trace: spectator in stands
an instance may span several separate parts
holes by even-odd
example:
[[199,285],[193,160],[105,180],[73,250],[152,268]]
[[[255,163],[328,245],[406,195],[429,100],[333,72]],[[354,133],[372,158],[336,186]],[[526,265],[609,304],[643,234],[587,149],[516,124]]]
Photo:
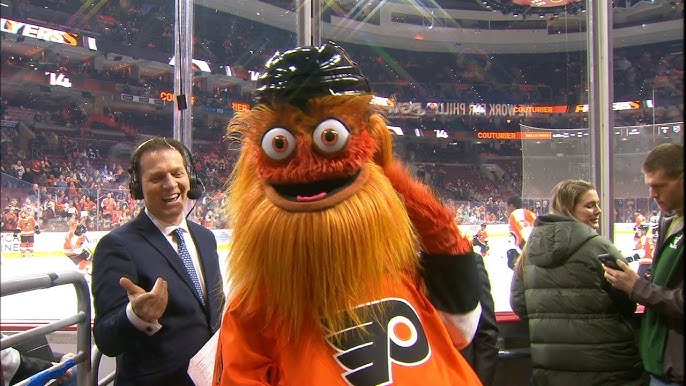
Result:
[[16,211],[9,207],[3,208],[3,213],[2,222],[3,220],[2,229],[4,231],[13,231],[17,229],[18,215],[18,210]]
[[29,192],[29,198],[35,202],[39,203],[41,198],[40,193],[40,189],[38,184],[34,183],[32,186],[31,190]]
[[112,193],[107,193],[106,197],[101,201],[101,210],[103,215],[109,215],[111,216],[113,211],[114,211],[116,203],[115,199],[112,197]]
[[684,145],[674,144],[664,144],[656,147],[647,155],[642,168],[645,182],[649,187],[651,197],[655,199],[662,213],[650,276],[640,276],[624,263],[617,263],[622,271],[605,268],[605,277],[612,285],[628,294],[632,300],[646,307],[640,330],[640,345],[643,364],[650,375],[651,381],[650,385],[684,385],[684,296],[683,292],[684,274],[683,270],[684,234],[683,228],[684,214]]
[[19,186],[19,181],[16,180],[22,180],[25,172],[25,169],[23,165],[21,160],[17,160],[12,166],[9,170],[10,171],[10,175],[16,179],[10,179],[9,182],[9,186],[10,188]]
[[43,220],[49,220],[57,217],[57,206],[52,194],[47,194],[46,198],[42,205],[43,207]]
[[26,211],[27,214],[32,217],[36,218],[38,210],[37,211],[37,206],[32,200],[30,197],[26,197],[24,203],[21,208],[22,211]]
[[61,188],[66,188],[67,186],[67,182],[66,182],[64,174],[60,174],[58,178],[55,182],[55,186]]
[[647,377],[643,372],[633,330],[628,321],[637,307],[624,292],[611,288],[603,277],[604,272],[598,255],[608,253],[617,259],[626,261],[611,241],[597,234],[600,212],[598,195],[593,185],[583,180],[565,180],[554,186],[552,194],[552,212],[536,218],[535,226],[517,263],[511,286],[510,302],[513,310],[520,318],[529,321],[532,368],[531,385],[553,386],[558,385],[644,385]]
[[188,164],[189,151],[179,141],[166,138],[153,138],[140,145],[132,155],[129,169],[131,194],[135,199],[144,200],[145,210],[135,219],[105,235],[97,245],[92,261],[92,288],[95,314],[94,331],[95,342],[104,354],[118,357],[115,383],[119,386],[194,385],[187,373],[190,358],[205,344],[218,329],[224,302],[224,295],[218,259],[216,239],[210,231],[198,224],[186,220],[185,211],[189,199],[197,199],[200,195],[199,182]]

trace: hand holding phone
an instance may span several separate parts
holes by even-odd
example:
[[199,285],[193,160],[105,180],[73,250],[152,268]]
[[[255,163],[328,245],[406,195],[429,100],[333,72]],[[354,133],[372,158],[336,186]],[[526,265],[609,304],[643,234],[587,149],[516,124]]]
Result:
[[622,271],[622,268],[618,265],[615,257],[610,254],[600,254],[599,256],[598,254],[598,259],[607,267],[616,270]]

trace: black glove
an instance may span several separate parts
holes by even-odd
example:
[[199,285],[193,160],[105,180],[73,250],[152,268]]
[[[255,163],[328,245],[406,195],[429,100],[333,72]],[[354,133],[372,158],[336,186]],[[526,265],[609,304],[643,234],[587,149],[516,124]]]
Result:
[[421,258],[422,274],[427,290],[428,298],[436,309],[453,314],[463,314],[471,311],[479,304],[480,292],[480,281],[477,263],[477,254],[472,252],[462,255],[439,255],[423,253]]
[[34,228],[35,235],[36,234],[40,234],[40,230],[38,226],[36,225]]
[[14,239],[18,239],[18,234],[20,233],[20,229],[15,229],[13,233],[13,237]]

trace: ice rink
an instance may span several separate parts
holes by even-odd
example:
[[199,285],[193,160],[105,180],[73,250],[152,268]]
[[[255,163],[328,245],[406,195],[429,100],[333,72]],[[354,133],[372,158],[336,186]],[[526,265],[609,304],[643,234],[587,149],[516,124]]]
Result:
[[[0,305],[1,323],[19,322],[26,323],[39,323],[49,320],[54,320],[70,316],[76,313],[77,309],[75,290],[72,285],[64,285],[48,289],[36,290],[24,293],[2,297]],[[500,225],[493,225],[494,231],[489,230],[491,235],[489,243],[490,249],[489,253],[484,259],[485,265],[489,274],[496,311],[501,312],[511,311],[509,304],[510,285],[513,271],[507,267],[506,251],[508,247],[507,238],[507,233],[499,229]],[[3,281],[9,278],[24,277],[44,273],[59,272],[78,269],[66,256],[16,257],[9,257],[4,252],[1,259],[0,274]],[[633,232],[624,229],[630,224],[615,224],[627,226],[615,227],[615,243],[625,256],[630,256],[632,252],[633,240]],[[470,236],[476,230],[476,226],[462,227],[464,233]],[[220,250],[219,254],[221,258],[226,255],[226,250]],[[631,262],[631,266],[636,270],[638,262]],[[91,280],[87,275],[87,281]]]

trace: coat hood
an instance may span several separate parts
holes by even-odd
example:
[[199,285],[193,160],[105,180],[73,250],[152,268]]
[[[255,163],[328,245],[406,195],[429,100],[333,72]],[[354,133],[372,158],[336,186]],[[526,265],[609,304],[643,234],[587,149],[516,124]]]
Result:
[[571,256],[578,251],[580,247],[590,239],[598,236],[598,233],[591,227],[570,217],[554,214],[547,214],[536,217],[535,226],[528,240],[525,248],[526,252],[526,259],[532,264],[541,267],[548,267],[561,265]]

